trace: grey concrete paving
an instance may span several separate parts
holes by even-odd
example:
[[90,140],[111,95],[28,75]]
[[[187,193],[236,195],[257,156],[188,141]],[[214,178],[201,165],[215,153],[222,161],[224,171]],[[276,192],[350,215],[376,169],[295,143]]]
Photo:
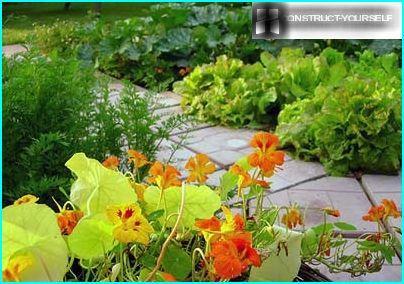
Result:
[[2,54],[6,57],[10,57],[15,54],[27,51],[27,48],[22,45],[18,44],[14,44],[16,45],[11,45],[3,46],[2,49]]

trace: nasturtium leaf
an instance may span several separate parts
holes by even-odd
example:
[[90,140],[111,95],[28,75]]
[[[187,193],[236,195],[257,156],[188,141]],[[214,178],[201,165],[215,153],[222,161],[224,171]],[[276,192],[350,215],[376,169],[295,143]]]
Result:
[[103,256],[114,247],[114,240],[112,232],[113,230],[113,225],[103,220],[92,218],[87,217],[80,220],[71,235],[68,236],[68,241],[69,247],[73,255],[79,258],[86,259],[90,259]]
[[3,270],[7,267],[8,261],[13,257],[21,254],[30,256],[33,260],[33,264],[27,268],[21,276],[23,281],[62,281],[67,270],[68,256],[68,252],[66,244],[60,232],[54,211],[45,205],[39,204],[23,204],[18,206],[13,205],[3,208],[2,242],[3,247],[2,262]]
[[174,245],[169,246],[165,255],[162,262],[162,266],[165,272],[172,274],[176,279],[181,280],[185,279],[190,273],[192,269],[192,263],[190,255],[179,247]]
[[346,231],[348,231],[357,230],[357,229],[354,225],[343,222],[336,222],[335,221],[334,226],[341,230]]
[[249,164],[248,160],[248,156],[245,156],[243,157],[238,160],[237,160],[235,164],[239,165],[241,167],[246,171],[250,171],[252,168],[253,167]]
[[227,200],[229,193],[233,190],[234,190],[237,184],[238,178],[238,176],[230,172],[226,172],[220,179],[220,194],[221,200]]
[[108,169],[96,160],[88,158],[84,153],[75,153],[73,157],[66,162],[66,166],[77,176],[77,180],[73,184],[71,189],[70,198],[73,203],[79,206],[80,209],[84,211],[86,215],[100,213],[104,213],[107,206],[110,205],[135,203],[137,199],[136,193],[131,186],[127,177],[126,177],[120,172]]
[[[300,254],[302,235],[301,233],[289,230],[277,226],[273,226],[274,230],[279,236],[276,242],[272,243],[268,248],[270,252],[269,257],[263,261],[261,267],[252,267],[249,280],[250,282],[259,281],[292,281],[297,276],[301,263],[301,258]],[[278,252],[278,246],[282,241],[287,247],[287,251],[281,246],[281,250]]]
[[[187,185],[185,191],[185,205],[183,215],[180,223],[180,227],[190,228],[194,227],[195,220],[209,218],[219,209],[221,204],[219,195],[217,194],[207,186],[201,186]],[[171,187],[164,190],[164,200],[160,200],[160,196],[161,190],[155,186],[151,186],[145,191],[144,198],[146,205],[146,212],[149,213],[153,212],[159,209],[164,209],[166,203],[166,215],[168,216],[171,214],[179,212],[181,201],[181,187]],[[176,220],[175,216],[168,220],[167,226],[172,227]],[[164,223],[164,217],[159,219]]]

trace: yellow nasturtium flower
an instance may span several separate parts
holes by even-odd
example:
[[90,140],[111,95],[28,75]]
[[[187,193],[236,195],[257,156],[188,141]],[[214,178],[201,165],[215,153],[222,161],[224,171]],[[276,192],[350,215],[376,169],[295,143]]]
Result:
[[136,242],[146,245],[149,243],[150,234],[154,232],[152,227],[147,220],[141,213],[141,210],[139,206],[135,204],[129,204],[131,205],[119,206],[109,206],[107,209],[107,216],[112,223],[116,225],[113,231],[114,238],[119,241],[123,243],[127,243]]
[[21,197],[14,201],[14,205],[18,205],[30,203],[35,203],[40,199],[34,195],[28,194]]
[[21,281],[21,273],[27,268],[33,264],[33,260],[32,257],[25,255],[20,255],[10,259],[6,269],[2,271],[2,273],[3,281],[8,282],[14,282]]

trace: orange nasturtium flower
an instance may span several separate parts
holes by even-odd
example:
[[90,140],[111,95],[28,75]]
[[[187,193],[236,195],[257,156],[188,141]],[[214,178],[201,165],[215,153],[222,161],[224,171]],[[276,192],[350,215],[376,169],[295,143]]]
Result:
[[390,199],[383,199],[382,202],[381,202],[385,209],[385,216],[383,217],[388,218],[386,217],[390,216],[394,218],[397,218],[401,216],[401,212],[399,211],[398,210],[396,205],[394,201]]
[[293,229],[294,228],[298,226],[296,225],[303,225],[303,219],[301,215],[300,211],[297,206],[293,206],[287,209],[287,213],[284,215],[283,216],[281,222],[286,225],[289,229]]
[[185,167],[190,173],[187,179],[188,182],[194,182],[203,183],[208,179],[207,175],[212,173],[216,170],[216,166],[210,161],[207,155],[203,154],[196,154],[195,156],[190,158],[186,164]]
[[149,163],[146,157],[146,156],[139,152],[131,149],[129,149],[128,152],[128,157],[129,162],[134,164],[134,166],[138,169],[148,164]]
[[362,217],[363,220],[371,222],[377,222],[389,217],[397,218],[401,216],[401,212],[399,212],[395,203],[393,200],[383,199],[380,205],[372,206],[369,210],[367,214]]
[[251,147],[255,148],[256,151],[248,156],[248,160],[249,164],[253,167],[259,167],[261,170],[263,175],[267,177],[272,176],[275,170],[276,166],[281,166],[284,162],[284,156],[285,156],[283,151],[277,151],[276,149],[279,144],[279,139],[276,135],[266,132],[257,132],[254,136],[250,143]]
[[377,222],[382,220],[385,214],[385,207],[382,205],[378,205],[376,206],[372,206],[369,210],[367,214],[362,217],[363,220],[371,222]]
[[103,161],[102,165],[107,168],[114,170],[118,169],[118,168],[120,161],[117,156],[112,155]]
[[127,243],[136,242],[146,245],[149,243],[150,234],[154,232],[152,227],[147,220],[141,213],[141,210],[139,206],[135,204],[132,204],[124,206],[108,206],[106,212],[107,216],[112,223],[116,225],[113,231],[114,238],[119,241],[123,243]]
[[176,278],[171,274],[166,272],[159,272],[160,276],[161,275],[165,282],[177,282]]
[[326,214],[334,217],[340,217],[341,215],[339,210],[329,207],[326,207],[322,209]]
[[27,268],[33,264],[33,258],[26,255],[20,255],[12,258],[10,260],[5,270],[2,271],[2,275],[3,281],[8,282],[16,282],[21,281],[21,273]]
[[14,201],[14,205],[18,205],[30,203],[35,203],[40,199],[34,195],[28,194],[21,197]]
[[242,192],[242,189],[250,187],[252,185],[259,185],[264,188],[269,186],[269,183],[263,180],[261,180],[253,179],[249,173],[243,169],[240,165],[236,164],[235,164],[230,167],[229,171],[239,177],[238,182],[238,196],[241,196]]
[[66,235],[70,235],[73,231],[73,230],[79,221],[84,215],[83,211],[77,210],[68,210],[62,209],[61,212],[56,214],[57,218],[57,222],[62,234]]
[[261,265],[261,260],[257,251],[252,246],[252,239],[251,234],[238,234],[233,237],[212,243],[212,251],[207,255],[213,259],[213,265],[215,270],[215,274],[222,280],[229,280],[237,277],[247,270],[250,265],[258,267]]
[[172,186],[181,186],[181,180],[178,178],[182,175],[181,174],[176,168],[168,164],[164,165],[160,162],[156,161],[152,166],[149,171],[150,177],[148,178],[148,182],[151,183],[155,183],[162,190]]

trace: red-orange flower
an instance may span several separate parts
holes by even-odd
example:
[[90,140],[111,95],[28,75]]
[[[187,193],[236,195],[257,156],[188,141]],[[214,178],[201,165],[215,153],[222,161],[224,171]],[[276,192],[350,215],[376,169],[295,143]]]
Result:
[[298,225],[303,225],[303,219],[301,215],[300,211],[296,206],[292,206],[292,207],[288,209],[286,214],[284,215],[283,216],[281,222],[286,225],[289,229],[293,229],[294,228]]
[[340,217],[341,215],[339,210],[333,208],[328,207],[321,209],[328,215],[335,217]]
[[155,183],[162,190],[172,186],[181,186],[181,181],[179,178],[181,175],[179,171],[174,167],[168,164],[164,165],[160,162],[156,161],[152,166],[149,171],[150,176],[147,180],[151,183]]
[[220,221],[217,217],[214,216],[209,219],[204,219],[196,220],[195,222],[195,226],[203,230],[214,231],[220,231],[221,226],[221,222]]
[[63,210],[59,213],[57,213],[57,222],[62,234],[66,235],[70,235],[73,231],[75,227],[84,214],[82,211],[78,210]]
[[177,282],[176,278],[171,274],[169,273],[163,272],[159,272],[159,273],[163,278],[165,282]]
[[382,205],[378,205],[376,206],[372,206],[369,210],[367,214],[362,217],[363,220],[371,222],[377,222],[383,219],[383,218],[385,214],[385,207]]
[[213,266],[214,266],[216,275],[222,280],[229,280],[237,277],[247,270],[250,265],[253,265],[259,267],[261,264],[261,260],[259,255],[256,250],[252,248],[251,233],[240,234],[228,239],[217,241],[212,244],[212,249],[208,257],[213,257]]
[[284,151],[276,151],[276,149],[279,144],[279,140],[277,136],[267,132],[257,132],[254,136],[250,143],[251,146],[257,150],[248,156],[248,161],[251,166],[260,168],[264,176],[272,176],[275,170],[276,166],[281,166],[284,162]]
[[111,155],[106,159],[102,163],[104,167],[115,170],[118,168],[120,161],[116,156]]
[[148,164],[149,163],[146,157],[146,156],[139,152],[131,149],[129,149],[128,152],[128,160],[131,164],[132,162],[136,168],[140,168]]
[[237,164],[235,164],[230,167],[229,171],[239,177],[238,188],[238,195],[241,196],[242,190],[243,189],[249,187],[253,185],[259,185],[262,187],[268,187],[269,183],[263,180],[261,180],[253,179],[250,174]]
[[207,155],[203,154],[198,154],[195,156],[190,158],[185,166],[185,170],[186,168],[190,173],[187,179],[188,182],[194,182],[203,183],[208,179],[207,175],[212,173],[216,170],[216,166],[210,161]]
[[401,216],[401,212],[399,211],[398,210],[396,205],[394,201],[390,199],[383,199],[382,202],[381,202],[385,209],[385,216],[383,217],[388,218],[386,217],[390,216],[394,218],[397,218]]
[[193,70],[189,67],[184,67],[186,68],[181,68],[179,71],[179,75],[183,77],[184,76],[191,72]]

